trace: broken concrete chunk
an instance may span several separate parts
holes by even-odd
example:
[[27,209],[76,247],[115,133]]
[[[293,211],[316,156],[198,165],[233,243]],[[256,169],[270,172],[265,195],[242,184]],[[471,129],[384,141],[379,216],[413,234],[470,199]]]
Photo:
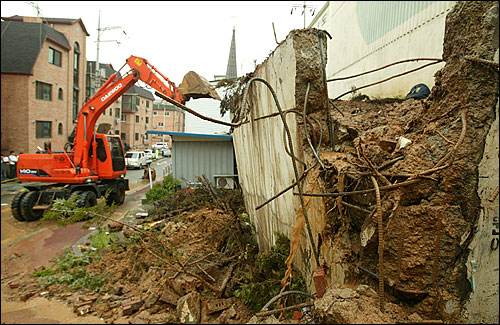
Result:
[[145,308],[149,308],[148,309],[157,302],[159,298],[157,294],[151,293],[145,300],[144,304]]
[[400,150],[407,146],[408,145],[412,143],[412,141],[411,140],[401,136],[398,140],[396,146],[396,150]]
[[368,285],[360,284],[357,289],[356,292],[357,292],[361,295],[364,295],[373,297],[377,296],[377,295],[376,291],[369,287]]
[[274,315],[272,315],[265,318],[261,317],[254,316],[245,324],[279,324],[278,318],[277,320]]
[[179,321],[184,324],[197,324],[200,322],[201,312],[201,307],[200,294],[197,292],[192,292],[180,298],[177,303],[177,309],[179,317]]
[[110,232],[114,232],[122,230],[123,226],[122,224],[115,222],[111,222],[107,225]]
[[384,151],[391,152],[395,149],[397,145],[397,141],[393,140],[385,139],[381,139],[379,145]]
[[367,218],[363,224],[361,229],[360,238],[361,243],[362,247],[365,247],[373,236],[376,230],[377,229],[375,223],[370,219],[372,218]]
[[212,299],[207,301],[207,314],[215,313],[216,312],[229,308],[232,304],[233,300],[231,299]]
[[178,295],[172,291],[166,288],[163,292],[160,298],[159,299],[160,301],[176,306],[179,298],[179,295]]

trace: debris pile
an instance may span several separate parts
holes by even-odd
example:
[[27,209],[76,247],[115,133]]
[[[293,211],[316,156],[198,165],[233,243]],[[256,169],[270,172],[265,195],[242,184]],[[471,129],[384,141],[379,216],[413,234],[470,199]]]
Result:
[[[380,310],[387,310],[391,303],[403,303],[411,307],[406,313],[416,312],[424,319],[463,322],[465,318],[462,308],[471,291],[466,265],[468,249],[479,214],[478,181],[477,169],[482,157],[486,136],[494,119],[495,109],[498,99],[498,66],[486,65],[477,60],[463,59],[467,56],[492,60],[499,45],[494,26],[498,31],[498,4],[491,2],[463,2],[457,6],[448,14],[443,55],[447,65],[436,74],[436,83],[427,99],[396,99],[349,101],[338,100],[330,103],[330,115],[320,111],[309,114],[308,119],[320,121],[321,126],[308,131],[312,145],[308,145],[307,132],[302,132],[307,167],[314,165],[319,157],[325,169],[318,164],[309,174],[319,171],[317,182],[322,183],[327,225],[321,238],[333,238],[336,245],[333,249],[340,256],[346,277],[346,285],[369,284],[378,289]],[[356,320],[339,317],[334,322],[348,322]],[[374,319],[364,319],[367,323],[383,321]],[[312,152],[319,146],[319,152]]]

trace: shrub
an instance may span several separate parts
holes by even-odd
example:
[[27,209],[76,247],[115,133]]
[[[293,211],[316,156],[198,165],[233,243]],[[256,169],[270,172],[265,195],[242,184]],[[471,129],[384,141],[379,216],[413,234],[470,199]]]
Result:
[[174,179],[170,174],[163,179],[162,183],[155,184],[146,194],[146,202],[147,204],[151,203],[155,201],[163,200],[171,194],[175,192],[177,186],[181,184],[181,182]]

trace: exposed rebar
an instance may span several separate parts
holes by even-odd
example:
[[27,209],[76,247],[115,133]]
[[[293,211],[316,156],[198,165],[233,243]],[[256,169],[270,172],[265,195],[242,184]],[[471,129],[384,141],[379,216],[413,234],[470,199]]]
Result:
[[415,61],[420,61],[427,60],[440,62],[444,61],[443,59],[431,58],[418,58],[414,59],[408,59],[400,61],[395,62],[376,69],[375,69],[361,73],[355,75],[337,78],[328,79],[327,82],[334,81],[344,80],[364,75],[381,70],[386,68],[397,64]]
[[376,191],[377,208],[376,215],[377,213],[378,233],[378,237],[379,243],[378,247],[379,261],[379,270],[378,274],[379,280],[378,278],[379,284],[379,308],[381,312],[384,312],[384,283],[383,256],[384,248],[383,231],[382,208],[381,203],[381,199],[379,187],[376,179],[374,176],[370,176],[371,179]]
[[420,67],[398,74],[393,76],[374,83],[366,85],[353,89],[342,94],[331,100],[333,101],[337,100],[346,95],[350,93],[358,91],[358,90],[366,88],[371,86],[376,85],[395,78],[411,73],[424,68],[441,62],[442,61],[438,61],[430,63],[429,63]]

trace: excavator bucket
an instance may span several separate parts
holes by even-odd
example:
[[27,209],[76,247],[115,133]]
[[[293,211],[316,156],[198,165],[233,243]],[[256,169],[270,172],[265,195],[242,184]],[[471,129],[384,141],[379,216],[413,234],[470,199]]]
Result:
[[194,98],[192,99],[205,98],[212,98],[220,101],[221,99],[216,91],[208,81],[193,71],[189,71],[184,77],[182,82],[178,88],[181,94],[187,97],[187,99]]

